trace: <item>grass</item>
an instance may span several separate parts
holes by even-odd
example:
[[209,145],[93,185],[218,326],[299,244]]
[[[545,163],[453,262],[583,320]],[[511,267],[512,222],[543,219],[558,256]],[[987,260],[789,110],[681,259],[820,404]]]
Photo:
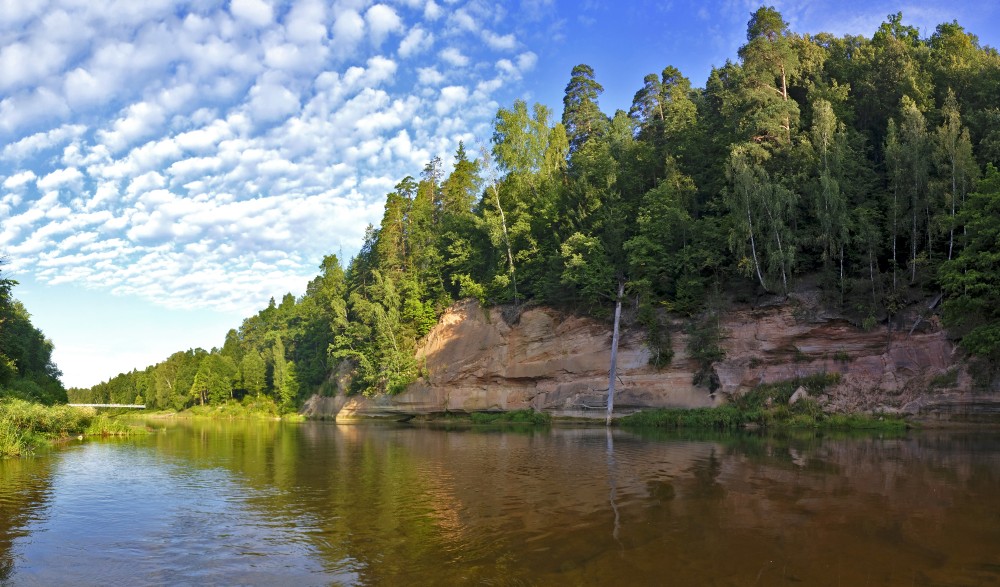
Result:
[[551,416],[542,412],[537,412],[532,409],[525,409],[506,412],[451,412],[429,416],[416,420],[426,422],[433,425],[457,426],[461,429],[470,425],[495,426],[515,425],[544,426],[551,423]]
[[532,409],[516,410],[508,412],[473,412],[469,416],[473,424],[519,424],[546,425],[551,422],[551,416],[545,413],[537,412]]
[[178,415],[218,419],[296,419],[297,414],[285,414],[283,417],[277,404],[270,398],[261,398],[247,397],[242,402],[236,401],[230,401],[220,404],[193,406]]
[[0,400],[0,457],[15,457],[29,454],[39,447],[48,445],[51,441],[75,435],[100,436],[126,436],[143,433],[144,428],[136,428],[106,415],[97,413],[94,408],[76,408],[63,405],[47,406],[18,399]]
[[819,395],[827,386],[839,382],[839,374],[819,374],[814,376],[759,386],[721,406],[712,408],[647,410],[626,416],[617,421],[620,426],[636,428],[657,428],[676,429],[680,428],[730,430],[751,427],[760,427],[777,429],[877,430],[882,431],[901,431],[906,429],[907,423],[900,417],[886,415],[850,414],[829,414],[824,412],[818,402],[812,399],[806,399],[789,406],[787,402],[798,387],[804,387],[809,395]]

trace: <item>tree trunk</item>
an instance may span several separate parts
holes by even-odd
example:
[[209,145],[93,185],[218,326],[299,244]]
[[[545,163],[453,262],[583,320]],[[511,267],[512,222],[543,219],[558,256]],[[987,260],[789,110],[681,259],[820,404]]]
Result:
[[948,261],[952,260],[954,240],[954,230],[956,214],[956,197],[957,193],[956,170],[956,165],[955,156],[951,157],[952,177],[951,206],[951,212],[949,236]]
[[616,303],[613,328],[613,333],[610,362],[606,425],[610,427],[613,410],[614,394],[617,375],[616,370],[618,345],[619,343],[619,328],[622,302],[625,284],[623,280],[619,281]]
[[749,230],[748,230],[750,239],[752,256],[755,270],[759,281],[762,287],[766,291],[770,291],[765,283],[761,273],[759,263],[757,257],[751,212],[748,202],[747,210],[748,224]]

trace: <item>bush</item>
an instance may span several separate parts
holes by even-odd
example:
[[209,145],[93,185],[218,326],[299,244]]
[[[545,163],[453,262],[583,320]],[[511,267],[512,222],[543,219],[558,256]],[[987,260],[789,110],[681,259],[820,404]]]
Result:
[[94,408],[77,408],[64,405],[47,406],[18,399],[8,399],[0,402],[0,457],[10,457],[30,454],[37,446],[46,444],[46,439],[78,435],[122,436],[143,433],[146,429],[133,427],[106,414],[98,414]]
[[551,418],[548,414],[534,411],[532,408],[525,410],[516,410],[508,412],[474,412],[470,414],[471,421],[476,424],[520,424],[545,425],[550,423]]
[[742,428],[751,425],[774,428],[866,429],[900,431],[906,429],[906,422],[901,418],[884,415],[878,417],[865,414],[831,415],[824,413],[818,401],[807,399],[788,406],[788,400],[798,387],[804,387],[810,395],[818,395],[828,386],[841,380],[839,373],[822,374],[759,386],[741,396],[732,398],[729,403],[712,408],[646,410],[621,418],[618,422],[621,426],[645,428],[685,428],[725,430]]

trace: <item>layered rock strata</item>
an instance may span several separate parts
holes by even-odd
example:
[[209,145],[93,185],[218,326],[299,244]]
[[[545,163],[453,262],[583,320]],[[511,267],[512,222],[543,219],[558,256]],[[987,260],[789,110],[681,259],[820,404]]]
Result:
[[[698,366],[689,354],[682,321],[671,325],[674,356],[669,366],[659,370],[650,365],[644,329],[624,327],[619,349],[615,409],[617,415],[652,407],[696,408],[717,405],[730,395],[742,393],[758,385],[823,373],[840,373],[840,382],[819,399],[831,409],[845,411],[893,411],[961,415],[963,405],[1000,411],[1000,399],[993,394],[970,396],[970,379],[956,362],[955,348],[933,318],[920,332],[889,332],[884,326],[867,332],[837,317],[827,317],[804,295],[773,306],[731,310],[721,320],[725,358],[713,366],[719,387],[714,393],[692,382]],[[514,319],[505,318],[503,308],[484,309],[472,300],[455,304],[423,340],[417,354],[423,376],[402,394],[390,397],[312,397],[305,409],[306,415],[342,419],[366,416],[410,416],[455,412],[504,411],[530,408],[563,417],[602,418],[605,414],[611,335],[610,324],[542,307],[526,308]],[[338,387],[345,387],[346,372],[338,372]]]

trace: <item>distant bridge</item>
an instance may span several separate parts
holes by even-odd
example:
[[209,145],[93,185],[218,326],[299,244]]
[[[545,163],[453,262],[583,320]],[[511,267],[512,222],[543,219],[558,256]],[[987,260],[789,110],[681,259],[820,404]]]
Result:
[[143,404],[96,404],[92,403],[80,404],[71,403],[67,406],[76,407],[83,407],[106,408],[121,408],[144,409],[147,407]]

